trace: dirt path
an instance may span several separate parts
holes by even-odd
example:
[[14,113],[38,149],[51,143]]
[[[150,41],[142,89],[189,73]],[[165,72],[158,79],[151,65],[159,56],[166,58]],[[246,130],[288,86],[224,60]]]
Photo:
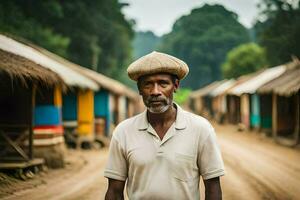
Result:
[[14,200],[18,199],[23,200],[41,200],[43,199],[52,200],[90,199],[104,199],[104,195],[106,188],[106,181],[103,176],[103,171],[107,157],[107,148],[102,150],[82,151],[74,151],[69,153],[72,160],[70,160],[71,164],[64,169],[58,170],[51,170],[45,175],[41,177],[37,177],[37,179],[42,179],[42,183],[34,188],[23,190],[16,192],[12,195],[2,199],[9,200]]
[[[226,176],[222,177],[222,182],[223,196],[225,200],[256,199],[254,200],[265,199],[300,199],[300,150],[283,147],[276,144],[268,138],[264,138],[255,133],[243,132],[237,132],[235,126],[222,126],[214,125],[218,134],[218,140],[221,147],[226,169]],[[103,171],[108,154],[107,149],[98,151],[80,151],[71,152],[70,163],[65,170],[52,170],[44,176],[38,178],[42,184],[38,184],[33,188],[19,191],[3,199],[12,200],[12,199],[31,200],[45,199],[66,200],[87,200],[104,199],[104,195],[107,187],[107,182],[103,175]]]
[[263,137],[253,132],[236,132],[236,127],[232,126],[216,126],[219,140],[226,168],[226,175],[222,180],[222,185],[224,192],[224,199],[300,199],[300,192],[299,188],[300,182],[300,153],[299,149],[292,149],[280,146],[274,143],[271,139]]

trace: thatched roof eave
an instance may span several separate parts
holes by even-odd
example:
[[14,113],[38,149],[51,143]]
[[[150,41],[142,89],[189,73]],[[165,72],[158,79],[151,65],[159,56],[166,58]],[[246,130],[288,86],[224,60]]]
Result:
[[66,87],[66,86],[61,78],[54,72],[48,69],[44,68],[38,64],[30,60],[23,57],[0,49],[0,74],[3,74],[10,77],[12,80],[17,79],[25,86],[27,86],[29,81],[30,82],[35,82],[35,83],[44,85],[49,87],[53,87],[57,85],[62,87],[65,91]]

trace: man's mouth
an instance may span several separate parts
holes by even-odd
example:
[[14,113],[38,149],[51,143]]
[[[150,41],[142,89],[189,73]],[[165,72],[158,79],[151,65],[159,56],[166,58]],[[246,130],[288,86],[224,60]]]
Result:
[[151,104],[159,104],[163,103],[163,101],[150,101]]

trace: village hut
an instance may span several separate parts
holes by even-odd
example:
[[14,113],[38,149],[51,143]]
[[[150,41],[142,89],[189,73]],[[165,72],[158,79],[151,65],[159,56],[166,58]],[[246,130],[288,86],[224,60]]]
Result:
[[[35,99],[34,120],[34,139],[33,143],[35,148],[35,152],[36,156],[45,158],[47,165],[51,167],[62,167],[64,164],[64,139],[62,123],[62,113],[61,109],[62,103],[62,92],[63,88],[59,85],[51,88],[40,86],[36,93]],[[56,73],[68,88],[80,88],[83,90],[97,90],[98,86],[96,83],[75,71],[72,70],[41,52],[42,49],[22,40],[16,40],[3,35],[0,36],[0,41],[2,49],[13,54],[23,57],[35,63],[44,68]]]
[[208,94],[214,89],[221,85],[224,81],[225,80],[221,81],[216,81],[210,84],[206,85],[206,86],[195,91],[190,94],[189,100],[191,109],[197,114],[201,115],[208,118],[211,118],[212,116],[213,111],[212,110],[212,99]]
[[284,73],[286,68],[284,65],[270,68],[260,71],[256,74],[246,81],[232,88],[229,92],[231,94],[240,97],[241,124],[243,129],[256,128],[260,128],[260,107],[261,109],[259,98],[256,92],[257,89],[266,83],[274,79]]
[[61,64],[69,70],[78,74],[93,83],[92,87],[87,88],[83,87],[74,86],[69,88],[69,90],[63,94],[62,114],[62,118],[66,141],[67,144],[70,144],[76,147],[90,148],[95,139],[94,131],[95,127],[94,125],[95,121],[94,110],[94,97],[95,91],[100,90],[98,84],[76,70],[69,67],[75,65],[79,68],[84,68],[59,56],[37,46],[30,45],[44,55],[52,59],[56,62]]
[[[76,99],[76,91],[71,91],[64,96],[63,113],[64,124],[71,130],[75,131],[80,136],[79,140],[84,135],[93,135],[93,140],[103,136],[108,136],[119,122],[131,116],[142,110],[138,103],[141,100],[136,92],[135,92],[119,82],[90,69],[82,67],[74,63],[72,63],[47,51],[43,50],[43,53],[61,63],[71,69],[96,82],[100,90],[92,94],[85,93],[86,97],[79,92],[79,94]],[[90,100],[84,105],[80,104],[80,99]],[[89,126],[84,126],[83,121],[88,122]],[[80,112],[82,114],[81,121],[80,118]],[[81,144],[81,141],[77,142]]]
[[228,109],[227,104],[226,91],[230,89],[235,83],[236,81],[233,79],[229,79],[231,80],[224,80],[224,82],[214,89],[210,91],[208,95],[212,98],[212,108],[213,116],[216,121],[220,123],[224,123],[228,118],[227,114],[228,112],[227,107]]
[[272,134],[275,140],[280,143],[286,145],[290,146],[294,146],[299,143],[300,107],[299,105],[300,101],[299,93],[300,83],[300,66],[299,59],[287,64],[287,71],[280,76],[273,80],[267,83],[258,89],[258,92],[261,97],[264,97],[264,103],[261,110],[262,120],[262,127],[268,130],[272,129]]
[[135,92],[119,82],[101,74],[92,70],[85,68],[80,68],[72,64],[72,69],[76,70],[81,73],[85,75],[93,80],[98,83],[98,84],[101,89],[95,93],[94,100],[95,104],[94,108],[95,118],[95,127],[96,137],[108,136],[116,125],[127,118],[132,116],[140,111],[140,107],[136,106],[141,99],[136,92]]
[[57,74],[50,70],[41,66],[41,65],[17,54],[17,52],[9,51],[6,44],[7,37],[0,35],[0,106],[1,110],[0,115],[0,169],[18,170],[17,171],[20,178],[26,178],[24,174],[25,170],[36,169],[36,167],[44,164],[44,159],[39,157],[35,147],[37,138],[34,134],[36,103],[36,95],[42,91],[42,88],[53,89],[57,87],[65,88],[66,86],[61,78]]
[[262,71],[259,71],[257,72],[241,76],[237,78],[235,82],[230,88],[226,90],[226,103],[227,111],[226,118],[227,122],[231,123],[232,124],[237,124],[241,123],[241,110],[240,97],[233,94],[230,91],[235,87],[250,79],[254,76],[260,73]]

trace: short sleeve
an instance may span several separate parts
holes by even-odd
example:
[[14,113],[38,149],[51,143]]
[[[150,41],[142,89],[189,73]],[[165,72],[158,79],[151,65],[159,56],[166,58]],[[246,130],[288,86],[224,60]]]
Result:
[[207,131],[209,132],[208,136],[200,146],[200,151],[198,154],[198,164],[201,176],[205,180],[221,176],[225,174],[224,170],[224,166],[219,146],[218,145],[216,139],[216,135],[214,129],[210,126]]
[[112,137],[112,138],[109,149],[109,154],[108,161],[106,167],[104,171],[104,175],[105,177],[117,180],[124,181],[127,179],[127,164],[124,150],[118,141],[115,137]]

